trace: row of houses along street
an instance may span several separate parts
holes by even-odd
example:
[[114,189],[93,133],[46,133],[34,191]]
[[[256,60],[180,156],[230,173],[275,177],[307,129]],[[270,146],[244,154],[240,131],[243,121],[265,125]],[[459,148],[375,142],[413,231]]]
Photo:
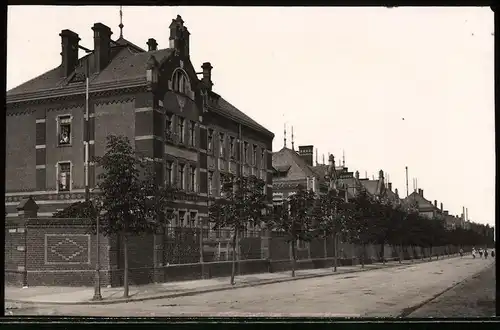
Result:
[[[176,184],[180,191],[170,210],[175,217],[170,227],[203,228],[206,232],[198,249],[216,254],[216,260],[227,260],[229,234],[209,230],[208,213],[209,200],[220,196],[221,174],[254,175],[264,180],[268,206],[286,199],[301,185],[316,192],[327,190],[325,175],[328,164],[313,162],[314,146],[284,147],[278,151],[272,151],[274,134],[217,93],[215,88],[217,63],[192,63],[190,59],[190,31],[178,15],[169,26],[169,45],[159,45],[153,37],[143,41],[146,49],[125,39],[121,30],[118,38],[112,39],[113,30],[101,23],[93,24],[93,45],[81,44],[77,33],[67,29],[61,30],[61,64],[7,92],[6,196],[5,201],[11,246],[13,250],[7,269],[12,282],[20,281],[30,262],[40,273],[34,282],[51,284],[50,271],[67,272],[67,282],[92,283],[93,274],[71,275],[75,267],[80,271],[91,269],[98,252],[106,269],[120,268],[121,253],[117,238],[108,237],[101,241],[103,248],[96,252],[91,248],[94,242],[81,225],[49,218],[56,212],[97,193],[94,189],[99,171],[90,160],[104,154],[106,138],[111,135],[124,135],[131,141],[137,152],[155,162],[154,171],[158,183]],[[465,212],[459,217],[449,214],[441,205],[426,199],[421,189],[402,199],[381,170],[377,179],[361,178],[358,171],[352,172],[344,163],[337,165],[333,156],[331,160],[341,189],[352,197],[362,188],[373,196],[383,196],[401,203],[417,202],[420,213],[431,217],[442,216],[450,228],[472,226]],[[137,262],[130,268],[143,266],[147,263],[164,266],[164,253],[176,254],[178,242],[158,248],[156,238],[138,240],[132,245]],[[195,250],[182,263],[193,263],[200,259]],[[27,240],[26,231],[23,227],[37,229],[33,231],[37,236]],[[140,253],[144,248],[155,252],[146,257]],[[81,48],[88,54],[81,58],[78,53]],[[37,254],[26,256],[27,250],[41,252]],[[29,218],[31,227],[25,224]]]

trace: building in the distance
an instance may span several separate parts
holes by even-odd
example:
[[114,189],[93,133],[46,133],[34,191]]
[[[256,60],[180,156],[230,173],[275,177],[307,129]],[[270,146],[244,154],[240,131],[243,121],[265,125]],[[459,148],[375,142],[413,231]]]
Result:
[[[39,215],[48,216],[70,204],[84,199],[85,183],[84,166],[85,144],[88,140],[89,159],[105,153],[106,137],[110,135],[123,135],[129,138],[138,153],[154,162],[155,175],[159,183],[168,182],[176,184],[182,190],[171,207],[177,218],[172,225],[194,226],[201,219],[207,219],[207,198],[219,196],[220,174],[226,172],[254,174],[265,181],[270,204],[272,196],[272,148],[273,134],[216,93],[213,88],[212,67],[210,63],[203,63],[202,72],[198,73],[190,59],[190,34],[181,17],[177,16],[171,23],[169,29],[169,45],[160,48],[154,38],[147,40],[146,50],[125,39],[120,31],[120,38],[113,39],[111,29],[100,22],[93,25],[93,45],[84,48],[77,33],[69,30],[61,31],[61,64],[7,92],[6,119],[7,123],[6,170],[6,205],[8,216],[15,216],[18,202],[29,196],[33,196],[40,208]],[[96,187],[96,165],[90,162],[88,185],[91,190]],[[86,100],[86,69],[89,73],[88,104]],[[78,51],[86,48],[87,54],[81,58]],[[88,125],[85,125],[87,103],[88,107]]]

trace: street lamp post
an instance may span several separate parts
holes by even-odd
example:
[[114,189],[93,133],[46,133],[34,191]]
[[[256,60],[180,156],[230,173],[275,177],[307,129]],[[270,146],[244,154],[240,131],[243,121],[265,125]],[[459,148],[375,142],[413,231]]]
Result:
[[96,261],[95,280],[94,295],[93,300],[102,300],[101,290],[100,279],[100,238],[99,240],[100,232],[99,228],[100,226],[100,214],[97,214],[96,219]]

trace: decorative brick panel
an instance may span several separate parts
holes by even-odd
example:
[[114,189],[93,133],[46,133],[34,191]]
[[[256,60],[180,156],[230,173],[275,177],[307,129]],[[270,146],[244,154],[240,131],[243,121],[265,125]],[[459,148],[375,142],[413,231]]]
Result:
[[90,235],[84,234],[45,234],[45,264],[90,264]]

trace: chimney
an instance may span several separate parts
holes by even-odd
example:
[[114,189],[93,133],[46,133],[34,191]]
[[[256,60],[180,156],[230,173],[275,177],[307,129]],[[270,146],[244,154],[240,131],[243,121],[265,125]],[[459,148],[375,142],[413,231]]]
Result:
[[158,44],[157,43],[155,39],[154,38],[150,38],[147,43],[148,47],[148,51],[156,51],[157,49]]
[[355,174],[355,178],[359,180],[359,171],[356,171]]
[[170,28],[169,47],[175,50],[177,54],[184,56],[189,56],[189,36],[190,34],[187,29],[183,24],[184,22],[179,14],[176,18],[177,19],[173,19],[169,27]]
[[395,194],[398,196],[399,196],[397,187],[395,190]]
[[388,184],[388,188],[391,192],[392,190],[392,184],[390,181]]
[[450,214],[449,213],[448,211],[444,211],[444,213],[446,216]]
[[311,145],[307,146],[299,146],[299,154],[302,159],[310,166],[313,166],[313,146]]
[[437,208],[437,200],[434,200],[434,207]]
[[384,174],[383,170],[380,170],[379,173],[379,179],[382,180],[384,179]]
[[418,194],[423,197],[423,189],[418,188]]
[[209,90],[212,90],[213,83],[211,77],[211,72],[213,68],[210,62],[204,62],[202,66],[203,74],[202,81],[206,86]]
[[443,203],[440,203],[440,209],[442,213],[443,211]]
[[61,55],[62,56],[61,71],[60,73],[62,77],[67,77],[73,72],[77,65],[78,61],[78,55],[79,47],[78,49],[80,39],[78,35],[74,32],[70,30],[66,29],[61,31],[59,35],[61,38],[61,44],[62,48]]
[[94,32],[94,72],[100,72],[108,65],[110,61],[111,37],[112,33],[109,27],[101,23],[95,23],[92,29]]
[[463,207],[462,215],[462,219],[465,220],[466,220],[465,214],[466,212],[465,211],[465,207]]
[[468,208],[466,208],[465,211],[465,218],[467,222],[469,220],[468,215]]

